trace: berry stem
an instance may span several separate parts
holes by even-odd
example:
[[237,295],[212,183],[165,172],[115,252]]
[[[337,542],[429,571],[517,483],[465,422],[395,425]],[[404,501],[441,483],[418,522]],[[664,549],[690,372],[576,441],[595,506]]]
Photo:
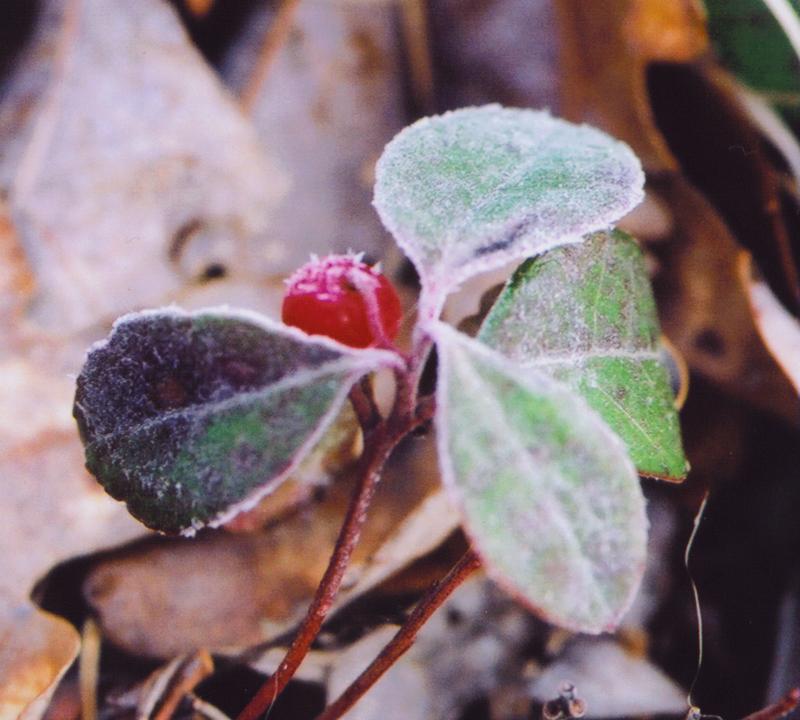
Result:
[[480,566],[480,560],[473,550],[469,550],[441,581],[434,584],[419,602],[403,625],[375,659],[343,693],[340,697],[320,714],[315,720],[336,720],[346,713],[412,645],[420,629],[452,593],[456,589]]

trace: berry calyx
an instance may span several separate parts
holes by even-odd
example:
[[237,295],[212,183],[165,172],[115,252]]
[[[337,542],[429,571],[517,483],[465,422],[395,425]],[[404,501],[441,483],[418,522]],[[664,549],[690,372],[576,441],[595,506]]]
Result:
[[402,308],[396,291],[390,281],[378,270],[361,261],[360,255],[332,255],[322,259],[314,258],[296,271],[287,281],[287,289],[282,306],[282,319],[285,324],[296,327],[310,334],[325,335],[351,347],[389,346],[398,334],[402,313]]

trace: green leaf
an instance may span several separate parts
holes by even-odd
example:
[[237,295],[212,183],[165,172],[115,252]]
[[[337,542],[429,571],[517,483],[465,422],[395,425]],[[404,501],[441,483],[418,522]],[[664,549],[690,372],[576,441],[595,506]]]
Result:
[[367,371],[393,362],[393,354],[372,350],[354,350],[324,338],[312,337],[254,314],[224,310],[205,310],[190,314],[171,309],[127,315],[117,322],[109,338],[92,348],[77,382],[74,412],[85,447],[87,467],[113,497],[125,501],[131,513],[149,527],[166,532],[191,532],[205,525],[219,525],[250,506],[275,487],[310,452],[339,411],[353,382]]
[[[709,35],[722,64],[732,72],[749,87],[761,94],[777,108],[789,122],[796,123],[800,118],[800,61],[785,32],[764,0],[705,0],[708,13],[708,23]],[[786,10],[800,15],[800,2],[796,0],[786,0]]]
[[571,390],[535,369],[519,367],[489,348],[439,323],[429,328],[436,338],[439,355],[437,430],[443,480],[460,506],[467,531],[486,566],[487,573],[548,620],[577,631],[596,633],[613,629],[631,602],[641,579],[646,555],[646,518],[639,480],[622,444],[599,417]]
[[576,125],[551,117],[547,112],[487,106],[459,110],[421,120],[399,133],[386,147],[376,169],[375,206],[383,222],[418,269],[425,289],[440,296],[469,276],[561,244],[578,241],[583,234],[608,226],[641,201],[644,178],[637,158],[626,145],[593,128]]
[[665,479],[683,479],[689,469],[682,447],[679,422],[667,369],[662,364],[659,351],[659,327],[655,304],[641,251],[633,239],[621,231],[594,233],[584,243],[557,248],[524,263],[514,274],[483,323],[478,339],[519,364],[535,367],[568,384],[588,402],[626,443],[631,459],[642,474]]

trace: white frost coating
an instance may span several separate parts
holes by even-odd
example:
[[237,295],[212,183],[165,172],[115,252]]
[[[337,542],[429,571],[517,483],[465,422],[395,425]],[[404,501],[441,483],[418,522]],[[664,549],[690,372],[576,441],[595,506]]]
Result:
[[107,337],[93,343],[87,351],[87,356],[97,349],[104,347],[109,341],[113,332],[120,326],[146,317],[167,316],[182,318],[191,318],[207,315],[250,323],[268,332],[289,337],[303,343],[320,345],[352,359],[350,367],[373,370],[381,368],[403,368],[403,359],[394,352],[372,348],[354,348],[322,335],[310,335],[299,329],[276,321],[257,312],[223,305],[188,311],[174,304],[173,305],[128,313],[116,319],[112,326],[112,333]]
[[[339,387],[327,410],[292,456],[290,464],[281,472],[250,492],[241,500],[228,506],[209,521],[191,520],[191,524],[180,531],[182,535],[191,536],[204,526],[217,527],[226,523],[239,514],[254,507],[259,501],[279,487],[300,465],[317,445],[340,412],[352,385],[367,372],[387,367],[400,367],[403,361],[396,353],[386,350],[353,348],[323,336],[311,336],[300,330],[274,321],[255,312],[229,308],[225,306],[209,308],[188,312],[174,305],[169,307],[130,313],[116,320],[108,337],[96,343],[88,350],[90,354],[105,347],[122,326],[150,317],[194,318],[207,317],[243,322],[255,326],[272,335],[289,337],[303,344],[321,346],[336,353],[334,358],[311,370],[302,370],[259,390],[239,393],[225,400],[207,403],[204,408],[178,409],[139,424],[134,430],[141,430],[152,424],[161,423],[167,418],[190,413],[195,416],[213,414],[236,406],[250,399],[261,398],[310,384],[331,376],[341,376]],[[93,438],[94,443],[108,438],[109,434]]]
[[488,106],[467,108],[420,120],[402,131],[388,144],[376,168],[375,205],[381,219],[416,266],[429,293],[442,297],[468,277],[556,246],[579,241],[584,234],[606,228],[642,201],[644,177],[639,161],[628,146],[591,127],[574,125],[554,118],[545,112]]
[[[269,483],[255,489],[242,500],[229,506],[227,510],[220,513],[207,523],[208,527],[216,528],[224,525],[240,514],[254,508],[262,499],[276,490],[294,472],[309,455],[339,414],[353,384],[362,376],[364,372],[353,372],[342,385],[332,402],[328,412],[323,416],[314,430],[297,450],[291,463],[284,471],[272,478]],[[182,536],[195,536],[197,527],[193,526],[181,531]]]
[[[427,327],[439,347],[437,437],[440,463],[445,487],[461,511],[467,530],[493,579],[553,622],[578,631],[596,633],[614,628],[632,601],[644,570],[647,522],[637,476],[622,443],[593,411],[566,387],[534,370],[527,371],[473,340],[438,322]],[[526,393],[530,393],[530,406],[537,402],[569,421],[575,435],[562,448],[522,435],[518,407],[506,406],[483,367],[503,377],[503,382],[519,387],[520,396],[511,404],[526,406]],[[580,473],[580,485],[576,487],[573,456],[588,458],[592,464]],[[473,419],[459,416],[471,404]]]

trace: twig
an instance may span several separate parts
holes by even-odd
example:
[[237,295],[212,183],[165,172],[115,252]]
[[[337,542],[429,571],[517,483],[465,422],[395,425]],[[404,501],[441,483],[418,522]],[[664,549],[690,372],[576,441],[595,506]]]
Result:
[[81,643],[81,652],[79,660],[79,687],[81,702],[81,720],[96,720],[98,714],[97,695],[101,646],[101,635],[99,627],[93,619],[89,617],[83,625]]
[[480,559],[471,549],[458,562],[442,580],[434,585],[419,602],[404,624],[393,638],[383,649],[377,657],[342,694],[337,700],[318,716],[316,720],[336,720],[349,710],[412,645],[420,629],[449,596],[457,588],[480,566]]
[[[294,675],[314,642],[335,599],[366,520],[368,510],[386,460],[401,440],[427,420],[426,413],[420,414],[422,404],[418,403],[419,383],[433,341],[427,333],[418,333],[404,368],[395,370],[396,390],[394,405],[388,418],[379,420],[376,426],[362,425],[364,436],[364,449],[358,464],[357,476],[358,480],[326,570],[303,620],[281,663],[238,716],[236,720],[257,720],[274,702]],[[368,406],[371,401],[368,395],[362,397],[357,389],[355,396],[355,410],[360,419],[370,424],[372,415]]]
[[201,650],[181,660],[170,680],[168,686],[159,701],[160,708],[152,714],[152,720],[169,720],[174,714],[183,698],[196,687],[199,683],[213,672],[213,660],[207,651]]
[[336,595],[366,519],[366,513],[380,478],[380,472],[386,460],[403,435],[389,432],[385,422],[365,437],[365,450],[360,462],[359,481],[351,501],[327,568],[305,617],[282,662],[240,714],[236,720],[256,720],[272,704],[288,683],[302,662],[319,632]]
[[400,13],[404,38],[407,52],[411,78],[411,84],[417,111],[421,114],[431,114],[434,110],[434,86],[432,64],[430,54],[430,40],[428,28],[426,0],[403,0],[400,4]]
[[288,38],[293,25],[294,19],[300,0],[283,0],[267,32],[253,71],[240,94],[240,104],[246,113],[252,112],[270,69],[277,54]]
[[541,720],[571,720],[584,717],[586,710],[586,703],[577,694],[575,686],[570,682],[564,682],[559,689],[559,697],[545,703],[542,708]]
[[192,706],[192,708],[198,715],[207,720],[230,720],[229,717],[215,706],[201,699],[193,693],[189,693],[187,696]]
[[777,702],[747,716],[742,720],[778,720],[794,710],[800,705],[800,689],[794,688]]

